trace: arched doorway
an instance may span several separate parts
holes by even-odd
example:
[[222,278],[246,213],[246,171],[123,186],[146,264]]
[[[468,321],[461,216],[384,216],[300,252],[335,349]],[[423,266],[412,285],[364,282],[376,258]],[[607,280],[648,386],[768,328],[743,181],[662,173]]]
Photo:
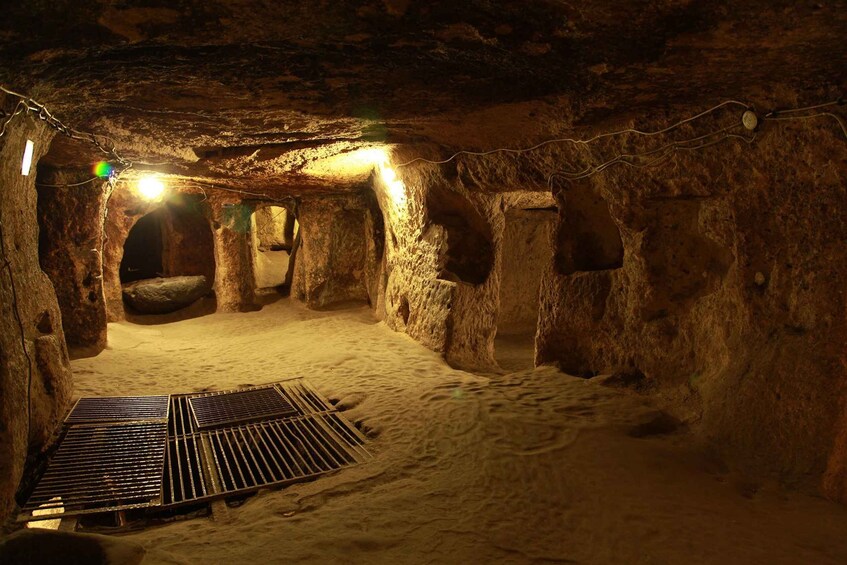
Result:
[[[203,206],[195,196],[176,196],[158,208],[141,217],[130,230],[125,241],[119,272],[127,314],[162,314],[177,310],[198,299],[209,294],[215,279],[215,261],[212,231]],[[172,297],[172,303],[160,305],[153,304],[143,305],[136,298],[142,285]],[[176,292],[183,293],[178,297],[171,296]]]
[[120,280],[122,284],[164,276],[163,261],[163,246],[162,237],[164,208],[160,208],[140,218],[131,229],[124,245],[124,252],[119,271]]

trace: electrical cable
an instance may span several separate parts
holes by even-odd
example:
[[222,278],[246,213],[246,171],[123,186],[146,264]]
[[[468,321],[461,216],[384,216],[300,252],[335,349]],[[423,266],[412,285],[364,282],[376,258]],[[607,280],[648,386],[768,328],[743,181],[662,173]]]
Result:
[[780,112],[775,115],[770,117],[766,116],[762,119],[765,121],[789,121],[811,119],[819,117],[832,117],[839,125],[843,134],[847,139],[847,127],[842,117],[831,112],[822,112],[809,115],[799,116],[785,116],[785,117],[778,115],[788,112]]
[[[477,151],[461,150],[442,160],[434,160],[423,158],[417,158],[395,165],[395,168],[403,167],[419,162],[439,165],[451,162],[461,155],[478,156],[485,156],[498,153],[520,154],[533,151],[550,144],[567,143],[586,146],[599,140],[624,134],[634,134],[644,137],[652,137],[667,133],[709,114],[727,105],[737,105],[747,110],[751,110],[752,106],[736,100],[727,100],[695,115],[656,131],[645,131],[634,128],[628,128],[600,134],[584,139],[564,137],[543,141],[530,147],[517,149],[507,148],[499,148],[486,151]],[[713,145],[730,138],[738,138],[749,144],[753,143],[758,135],[748,137],[736,134],[726,134],[719,139],[692,147],[685,146],[687,144],[729,131],[738,126],[732,126],[706,135],[671,143],[654,150],[632,154],[620,154],[596,166],[589,166],[580,171],[557,171],[548,176],[548,186],[552,186],[552,180],[557,177],[563,177],[569,180],[578,180],[600,172],[613,165],[619,163],[634,167],[653,166],[656,162],[664,160],[669,153],[679,150],[697,150]],[[847,139],[847,125],[842,117],[831,112],[819,112],[811,115],[789,116],[783,115],[811,111],[832,106],[845,104],[844,98],[820,104],[783,110],[774,110],[762,116],[761,122],[772,121],[804,120],[820,117],[831,117],[837,122],[843,134]],[[659,157],[646,164],[635,163],[630,159],[639,159],[650,156],[660,152]]]
[[81,186],[99,180],[106,182],[108,182],[108,178],[99,177],[99,175],[84,181],[75,183],[57,184],[47,184],[36,181],[36,185],[47,188],[65,188]]
[[836,105],[842,105],[845,103],[842,97],[833,101],[805,107],[787,109],[785,110],[773,110],[765,115],[766,118],[780,114],[795,113],[805,111],[809,111]]
[[[633,167],[640,168],[644,165],[631,161],[631,159],[641,159],[659,154],[657,159],[650,162],[650,166],[670,155],[674,150],[697,150],[717,143],[732,136],[747,140],[746,137],[735,134],[726,133],[740,126],[740,124],[736,124],[699,136],[669,143],[654,149],[638,153],[621,153],[596,166],[589,166],[580,171],[560,171],[552,173],[548,178],[548,186],[552,187],[552,178],[561,177],[571,181],[583,179],[603,171],[613,165],[619,163]],[[724,133],[719,139],[705,142],[695,146],[687,146],[691,143],[705,140]]]
[[177,183],[190,188],[198,188],[202,190],[205,188],[243,195],[263,199],[270,202],[288,203],[292,201],[294,197],[286,197],[280,198],[261,193],[252,192],[228,187],[214,183],[192,179],[180,180]]
[[569,143],[576,145],[588,145],[602,139],[630,133],[646,137],[651,137],[667,133],[709,114],[727,105],[737,105],[750,110],[749,104],[734,100],[727,100],[708,109],[688,118],[682,120],[660,130],[647,132],[633,128],[628,128],[596,135],[590,138],[584,139],[565,137],[546,140],[530,147],[517,149],[511,148],[499,148],[486,151],[473,151],[465,150],[459,151],[444,160],[432,160],[420,157],[406,162],[394,165],[395,168],[405,167],[416,162],[423,162],[431,164],[445,164],[452,161],[461,155],[484,156],[500,153],[520,154],[533,151],[550,144]]
[[[659,148],[641,153],[627,154],[620,154],[596,166],[590,166],[580,171],[571,172],[565,171],[554,172],[548,178],[548,187],[552,188],[552,180],[557,177],[562,177],[569,181],[575,181],[590,177],[616,164],[621,164],[636,168],[642,168],[654,166],[659,162],[666,160],[676,151],[692,151],[702,149],[716,144],[727,139],[734,138],[740,139],[751,145],[756,139],[756,134],[750,137],[737,134],[724,133],[733,128],[723,128],[725,129],[692,139],[668,144]],[[693,141],[702,140],[721,133],[725,134],[717,139],[691,146],[684,145]],[[659,153],[658,157],[646,163],[639,163],[628,160],[634,158],[638,159],[653,155]]]
[[[30,112],[56,130],[72,139],[86,141],[92,144],[105,154],[110,156],[114,160],[127,168],[132,167],[132,162],[124,158],[117,152],[116,143],[111,137],[78,130],[67,126],[59,120],[42,104],[31,98],[0,85],[0,91],[17,98],[18,102],[12,114],[4,123],[0,133],[0,137],[5,134],[8,125],[14,117],[23,112]],[[107,144],[111,144],[110,148],[105,147],[101,139]]]

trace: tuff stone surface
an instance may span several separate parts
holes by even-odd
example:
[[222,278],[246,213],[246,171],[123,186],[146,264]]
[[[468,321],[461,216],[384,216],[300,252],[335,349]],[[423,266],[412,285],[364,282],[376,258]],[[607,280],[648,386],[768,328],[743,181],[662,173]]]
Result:
[[[292,295],[319,309],[348,300],[367,300],[389,327],[406,333],[460,367],[495,372],[494,341],[516,270],[542,271],[535,363],[550,363],[586,377],[601,373],[639,375],[637,389],[661,396],[673,417],[708,439],[744,474],[767,475],[847,502],[847,411],[845,407],[844,197],[845,151],[843,106],[827,108],[835,114],[786,123],[763,119],[770,110],[836,100],[847,88],[844,2],[691,0],[554,2],[488,1],[233,2],[184,0],[163,7],[139,0],[75,2],[28,2],[9,7],[0,25],[0,77],[48,105],[55,114],[76,127],[112,136],[121,154],[136,162],[109,193],[104,231],[103,286],[108,320],[124,319],[119,272],[126,237],[139,218],[163,205],[139,200],[131,186],[145,170],[165,174],[175,193],[201,200],[213,241],[214,272],[193,273],[212,277],[219,311],[245,311],[256,307],[250,214],[266,204],[285,202],[301,221],[302,239],[291,242],[294,265]],[[66,244],[83,249],[97,237],[99,193],[95,190],[43,202],[42,228],[57,245],[42,258],[66,311],[74,315],[77,336],[99,344],[105,328],[100,309],[84,305],[76,280],[95,266],[87,256],[58,256]],[[511,263],[508,211],[553,207],[557,216],[548,259],[536,252]],[[695,150],[678,150],[651,167],[635,168],[621,163],[574,183],[551,174],[582,171],[620,155],[646,151],[725,128],[737,137]],[[80,178],[103,154],[86,144],[59,137],[43,160],[64,179]],[[760,118],[755,132],[740,123],[745,106],[734,103],[672,132],[652,137],[626,133],[583,144],[570,141],[625,128],[656,132],[730,98],[751,106]],[[5,419],[19,427],[20,357],[9,316],[4,313],[4,384],[12,391]],[[55,339],[41,339],[39,363],[60,390],[64,378],[60,315],[51,309],[35,326],[54,329]],[[3,187],[30,240],[35,202],[19,175]],[[25,245],[13,255],[38,303],[51,304],[37,269],[37,249]],[[7,443],[11,482],[18,477],[26,440],[15,430]],[[413,160],[420,157],[442,161],[460,149],[476,151],[533,146],[554,139],[529,153],[500,152],[461,156],[437,165]],[[17,123],[3,143],[15,155],[1,164],[13,178],[24,128]],[[386,160],[331,167],[362,150],[381,150]],[[85,234],[63,225],[71,210],[85,218]],[[61,393],[44,408],[61,412]],[[391,166],[402,188],[381,173]]]
[[204,276],[178,276],[165,278],[147,279],[126,284],[123,288],[123,296],[126,301],[138,314],[166,314],[188,306],[197,300],[208,294],[211,289],[210,281]]
[[70,177],[42,167],[39,172],[38,201],[39,231],[39,258],[41,267],[53,283],[62,313],[62,324],[69,349],[74,356],[94,355],[106,347],[106,305],[103,287],[103,224],[105,215],[108,185],[102,181],[86,187],[60,187],[64,184],[86,181],[78,175]]
[[[583,185],[565,184],[559,190],[559,233],[570,230],[572,191],[589,191],[605,201],[623,242],[622,264],[599,270],[563,271],[558,260],[550,263],[543,281],[540,324],[537,341],[537,362],[556,362],[569,373],[589,375],[623,370],[640,372],[671,401],[681,418],[696,424],[730,460],[754,473],[773,473],[786,483],[814,485],[828,467],[830,496],[843,497],[845,460],[842,436],[845,375],[844,350],[836,345],[845,337],[844,250],[839,243],[847,234],[843,172],[847,163],[847,145],[838,129],[797,124],[763,130],[756,145],[732,144],[705,149],[699,154],[681,156],[657,171],[615,168]],[[559,253],[568,242],[559,237]],[[599,233],[605,224],[593,223]]]
[[[39,454],[55,431],[69,404],[72,385],[67,348],[62,325],[62,316],[53,286],[38,264],[38,224],[36,212],[35,165],[47,150],[53,133],[42,124],[24,116],[17,116],[0,141],[0,218],[2,225],[3,254],[0,258],[0,382],[0,518],[4,527],[15,509],[15,495],[28,458]],[[27,138],[34,142],[33,170],[29,176],[22,176],[20,164]]]

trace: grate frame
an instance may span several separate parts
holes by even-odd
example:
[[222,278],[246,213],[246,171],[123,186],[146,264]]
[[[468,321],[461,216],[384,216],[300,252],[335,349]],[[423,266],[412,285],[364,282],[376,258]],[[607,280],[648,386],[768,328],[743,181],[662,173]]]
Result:
[[[129,397],[95,397],[79,399],[67,416],[58,448],[17,519],[23,522],[52,518],[46,511],[61,508],[65,517],[139,508],[164,510],[306,481],[361,463],[372,457],[365,448],[366,439],[325,397],[300,376],[289,380],[229,391],[163,396]],[[279,396],[278,406],[289,408],[284,417],[259,413],[237,422],[204,429],[198,425],[192,400],[253,392],[257,390]],[[123,448],[83,445],[74,440],[87,434],[118,434],[130,432]],[[83,468],[68,480],[61,476],[75,464]],[[107,468],[112,462],[117,464],[109,476]],[[64,491],[57,496],[57,491],[69,486],[76,490]],[[132,435],[133,430],[139,431],[138,438]]]
[[[336,412],[322,412],[210,430],[199,430],[193,434],[174,438],[169,443],[164,483],[163,508],[174,507],[228,496],[251,493],[267,487],[280,487],[310,480],[329,473],[359,464],[372,457],[364,446],[366,440],[356,428]],[[189,458],[179,459],[181,453],[189,453]]]
[[32,521],[55,518],[55,516],[35,512],[60,508],[64,517],[161,505],[163,488],[161,479],[165,461],[165,449],[167,442],[167,424],[163,422],[129,422],[113,424],[80,424],[69,428],[35,488],[22,508],[21,521]]
[[154,395],[150,396],[110,397],[85,397],[78,399],[63,422],[67,426],[80,424],[145,421],[167,422],[169,415],[170,399],[169,395]]
[[268,419],[297,415],[297,409],[289,403],[287,399],[274,385],[262,387],[256,387],[242,390],[211,393],[201,396],[194,396],[187,398],[196,427],[200,429],[207,429]]
[[328,412],[336,411],[335,407],[324,396],[301,377],[280,382],[274,384],[281,393],[288,398],[290,402],[298,408],[300,414]]

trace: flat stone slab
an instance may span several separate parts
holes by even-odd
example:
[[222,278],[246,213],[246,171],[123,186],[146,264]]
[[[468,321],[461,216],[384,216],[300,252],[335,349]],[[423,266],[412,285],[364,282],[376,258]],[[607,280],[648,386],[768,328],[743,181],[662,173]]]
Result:
[[211,284],[204,275],[198,276],[181,276],[141,280],[123,285],[123,296],[128,305],[140,314],[164,314],[176,311],[189,305],[211,292]]

